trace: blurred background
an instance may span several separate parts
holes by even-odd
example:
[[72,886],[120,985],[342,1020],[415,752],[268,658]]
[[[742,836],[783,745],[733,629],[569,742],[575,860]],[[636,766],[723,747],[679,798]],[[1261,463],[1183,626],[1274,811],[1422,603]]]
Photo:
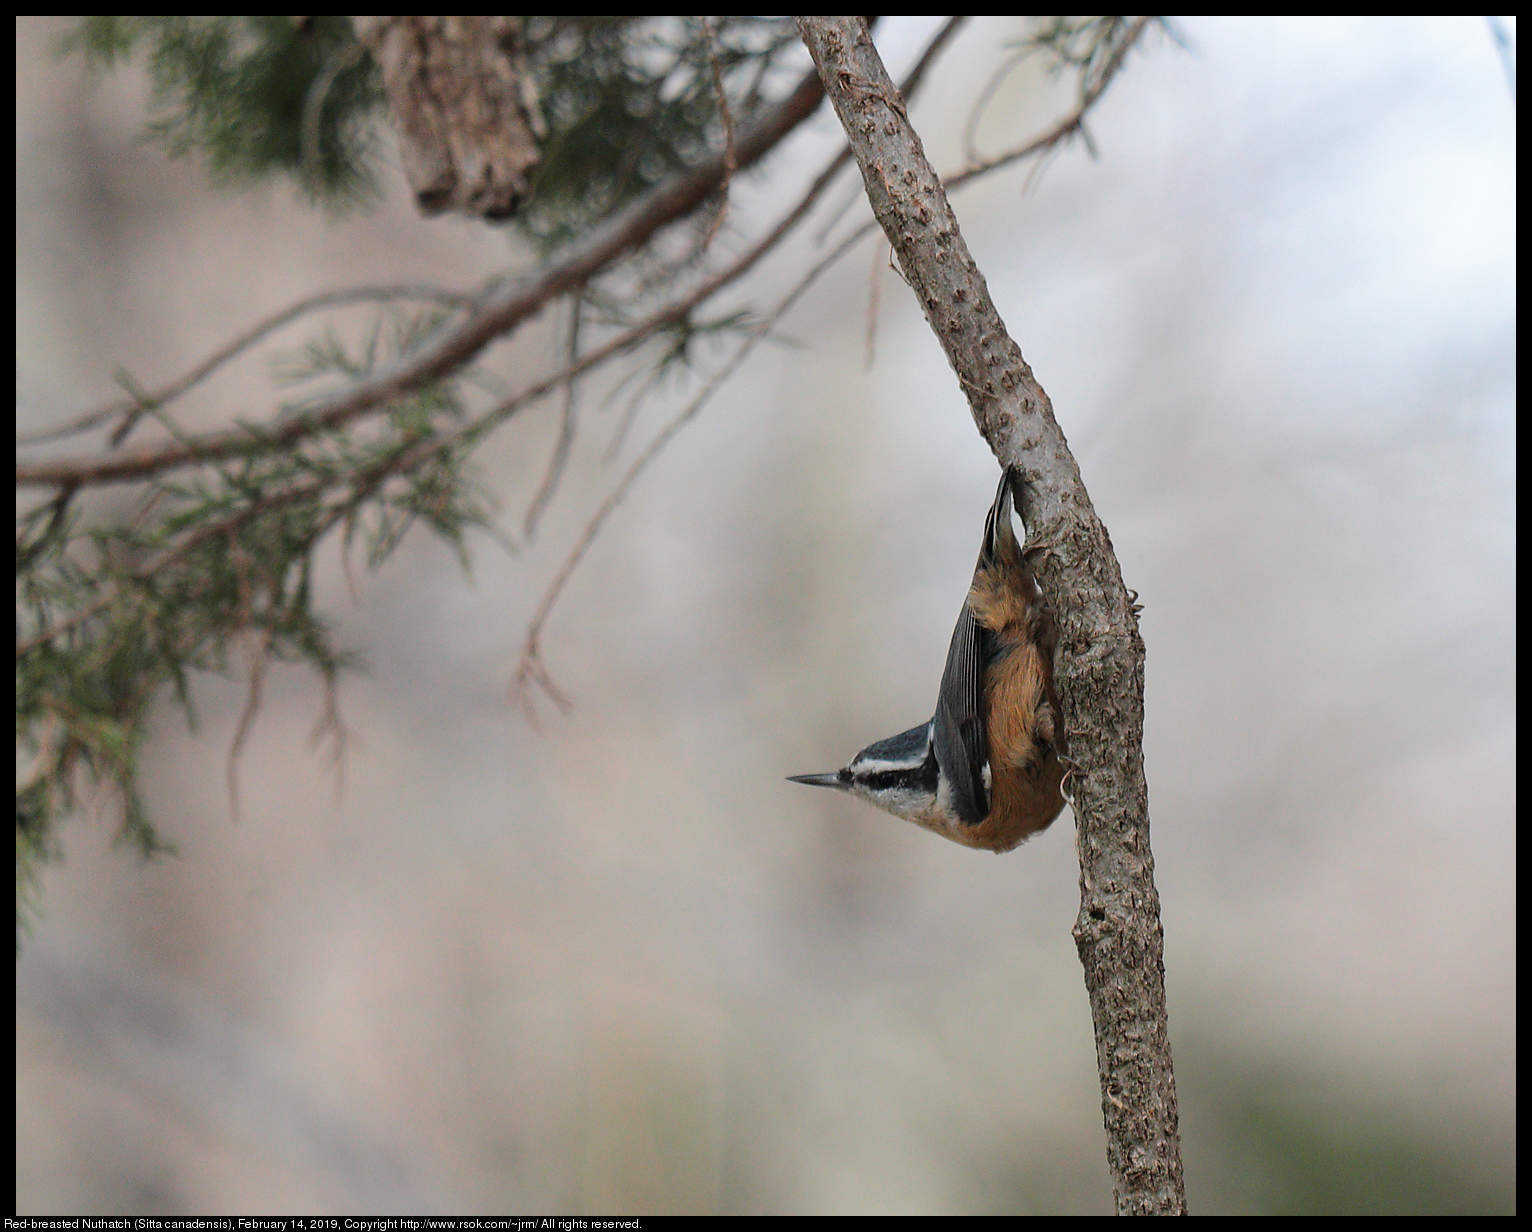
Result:
[[[224,776],[243,686],[203,678],[195,734],[166,706],[146,756],[145,803],[180,855],[147,864],[111,846],[112,816],[73,821],[17,968],[17,1188],[20,1213],[1110,1213],[1091,1019],[1070,932],[1078,899],[1071,816],[1005,859],[957,847],[862,805],[786,783],[928,716],[996,476],[949,368],[881,246],[868,239],[826,277],[636,485],[555,610],[543,653],[573,712],[543,707],[535,731],[506,698],[526,624],[551,574],[621,470],[604,459],[621,411],[587,398],[575,457],[537,538],[514,556],[483,538],[466,577],[448,548],[421,533],[352,593],[329,552],[324,607],[370,665],[341,694],[352,741],[341,786],[308,744],[321,692],[304,672],[275,670],[240,764],[241,819],[231,818]],[[1081,148],[971,186],[953,202],[1001,312],[1046,389],[1145,612],[1148,777],[1189,1200],[1194,1213],[1508,1213],[1514,1209],[1514,96],[1483,17],[1180,21],[1188,46],[1151,36],[1094,113],[1095,161]],[[400,174],[376,212],[327,216],[283,188],[210,190],[202,167],[141,142],[148,83],[137,68],[94,79],[50,51],[59,23],[18,19],[18,420],[32,429],[110,398],[119,367],[149,385],[171,378],[257,319],[320,289],[420,278],[465,288],[527,256],[483,224],[417,217]],[[971,23],[939,63],[912,115],[938,168],[959,168],[970,103],[1022,27],[992,17]],[[741,247],[819,167],[838,136],[828,108],[737,192],[720,244]],[[549,402],[495,436],[480,461],[513,538],[553,445],[559,407]],[[1069,101],[1026,70],[1007,79],[978,126],[979,146],[997,151],[1061,114]],[[191,422],[266,413],[270,350],[203,394]],[[552,366],[558,323],[547,313],[488,361],[514,388]],[[814,258],[817,228],[740,290],[739,302],[773,303]],[[898,77],[938,19],[886,18],[877,39]],[[679,383],[642,408],[626,457],[685,403]],[[822,212],[850,203],[838,235],[868,214],[849,173]]]

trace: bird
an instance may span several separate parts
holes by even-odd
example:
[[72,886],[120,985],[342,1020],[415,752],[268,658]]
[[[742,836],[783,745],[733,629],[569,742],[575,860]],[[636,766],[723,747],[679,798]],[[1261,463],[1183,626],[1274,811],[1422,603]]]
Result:
[[977,566],[952,638],[932,719],[866,747],[838,772],[789,776],[789,781],[844,792],[964,846],[1002,854],[1050,826],[1063,809],[1068,762],[1067,740],[1052,668],[1059,635],[1011,523],[1016,493],[1025,479],[1017,468],[1005,468],[987,518]]

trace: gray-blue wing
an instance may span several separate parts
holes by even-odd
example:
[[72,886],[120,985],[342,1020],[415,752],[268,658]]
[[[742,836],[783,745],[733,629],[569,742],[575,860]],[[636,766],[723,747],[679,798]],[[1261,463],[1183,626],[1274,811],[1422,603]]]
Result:
[[989,799],[983,776],[988,757],[988,744],[981,704],[983,676],[989,632],[977,623],[966,601],[953,635],[939,693],[934,722],[933,741],[939,765],[952,788],[952,808],[964,823],[977,826],[989,813]]

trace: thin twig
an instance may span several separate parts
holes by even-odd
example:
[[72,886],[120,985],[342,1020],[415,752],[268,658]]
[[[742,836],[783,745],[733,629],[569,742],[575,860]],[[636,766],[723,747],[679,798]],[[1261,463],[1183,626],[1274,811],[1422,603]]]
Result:
[[852,235],[807,272],[769,315],[752,327],[728,362],[714,374],[688,405],[669,422],[632,463],[607,498],[600,505],[550,583],[530,623],[511,688],[512,700],[530,710],[529,686],[536,682],[564,709],[568,708],[567,699],[551,687],[552,681],[540,657],[540,638],[555,603],[608,518],[628,493],[637,478],[743,362],[759,342],[829,266],[836,262],[860,237]]
[[891,248],[886,244],[875,248],[869,275],[869,286],[865,349],[864,370],[870,371],[873,366],[875,357],[875,344],[880,296],[880,275],[886,252],[891,259]]
[[[558,435],[548,468],[529,506],[524,519],[524,536],[529,542],[534,535],[537,523],[551,498],[565,467],[575,437],[578,390],[578,380],[572,376],[564,385],[564,400]],[[584,309],[584,297],[578,291],[571,300],[568,334],[568,370],[572,371],[578,363],[580,327]]]
[[261,321],[223,347],[187,373],[158,390],[108,404],[62,425],[16,436],[17,446],[29,445],[89,431],[117,417],[124,416],[124,422],[114,432],[110,442],[116,447],[142,414],[170,403],[266,336],[308,313],[352,303],[399,299],[416,299],[439,303],[452,308],[467,308],[477,301],[475,296],[419,284],[353,288],[345,291],[329,292],[304,299]]
[[976,99],[965,122],[963,140],[965,155],[971,163],[976,164],[984,161],[976,148],[976,131],[983,114],[1001,83],[1036,47],[1028,43],[1001,64],[990,77]]
[[271,629],[255,628],[253,587],[249,572],[250,558],[239,542],[237,530],[229,531],[229,556],[235,572],[239,604],[235,628],[244,632],[247,673],[247,690],[245,702],[226,756],[226,787],[231,815],[237,823],[240,818],[240,809],[237,772],[241,752],[260,709],[266,665],[266,655],[271,643]]
[[365,42],[357,41],[344,47],[331,56],[311,85],[305,99],[301,141],[300,162],[302,180],[317,199],[322,188],[322,169],[320,153],[320,123],[323,106],[335,81],[342,72],[354,65],[367,50]]
[[[849,147],[844,147],[827,164],[791,210],[765,236],[731,266],[701,284],[682,300],[663,308],[561,372],[551,376],[447,434],[408,445],[373,466],[354,486],[354,499],[334,508],[316,527],[313,538],[322,537],[360,499],[391,474],[406,472],[441,448],[472,442],[521,408],[555,390],[605,360],[640,345],[657,330],[685,319],[696,306],[745,274],[799,224],[850,157]],[[194,547],[225,534],[268,511],[312,499],[344,481],[342,477],[319,478],[261,498],[156,553],[134,573],[139,580],[173,564]],[[17,658],[69,632],[108,607],[120,594],[120,584],[111,582],[97,599],[33,636],[17,642]],[[965,20],[959,16],[946,22],[900,88],[907,98],[913,94],[939,51]],[[321,296],[293,307],[256,327],[265,333],[334,296]],[[873,228],[871,222],[851,236],[809,273],[811,280]],[[550,680],[538,679],[550,696],[558,696]],[[256,337],[253,329],[239,345],[248,346]]]
[[1102,95],[1121,67],[1129,50],[1135,45],[1153,18],[1145,16],[1136,19],[1117,48],[1102,69],[1100,77],[1085,90],[1075,109],[1046,133],[1020,146],[943,179],[943,188],[953,190],[974,179],[1036,153],[1050,149],[1083,129],[1085,116]]
[[324,700],[321,714],[310,733],[309,748],[317,752],[328,738],[329,748],[325,755],[334,776],[335,788],[334,800],[338,804],[343,794],[345,782],[346,754],[349,746],[358,739],[355,734],[345,723],[340,712],[338,685],[334,670],[324,671]]
[[[282,446],[341,426],[456,370],[546,305],[549,300],[591,280],[597,273],[650,238],[663,226],[688,215],[714,192],[725,171],[723,155],[706,157],[695,168],[661,184],[564,251],[563,257],[490,294],[464,322],[442,333],[392,367],[310,407],[285,415],[257,438],[248,427],[206,434],[193,444],[145,449],[107,460],[85,458],[61,459],[17,466],[17,486],[48,486],[133,481],[170,469],[251,452],[253,445]],[[735,149],[739,168],[752,166],[817,109],[824,93],[816,73],[809,72],[785,99],[739,133]]]
[[66,486],[59,489],[49,501],[28,511],[23,515],[28,521],[44,508],[49,508],[48,522],[30,544],[25,544],[18,538],[16,546],[18,573],[28,568],[54,538],[63,534],[68,522],[69,506],[76,491],[73,487]]
[[664,371],[664,367],[657,367],[644,377],[624,408],[616,431],[613,436],[604,456],[604,460],[609,464],[621,451],[641,404],[658,383]]
[[860,183],[854,183],[848,186],[844,200],[833,209],[815,233],[814,240],[816,246],[822,246],[850,210],[860,201],[865,200],[865,189]]
[[716,98],[725,138],[724,163],[724,176],[719,189],[720,205],[703,243],[704,250],[709,246],[721,227],[728,211],[729,193],[734,173],[737,168],[737,153],[735,149],[732,117],[724,87],[717,55],[716,38],[712,17],[702,17],[704,37]]

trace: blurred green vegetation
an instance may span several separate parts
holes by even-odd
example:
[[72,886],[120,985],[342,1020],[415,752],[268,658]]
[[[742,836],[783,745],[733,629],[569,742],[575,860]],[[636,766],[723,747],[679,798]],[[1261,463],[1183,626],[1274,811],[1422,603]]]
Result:
[[1270,1061],[1255,1063],[1226,1053],[1214,1056],[1177,1049],[1178,1079],[1182,1094],[1182,1127],[1189,1205],[1196,1214],[1327,1215],[1510,1215],[1515,1211],[1514,1144],[1501,1141],[1494,1127],[1439,1112],[1427,1093],[1418,1104],[1401,1097],[1404,1092],[1369,1083],[1365,1075],[1328,1075]]

